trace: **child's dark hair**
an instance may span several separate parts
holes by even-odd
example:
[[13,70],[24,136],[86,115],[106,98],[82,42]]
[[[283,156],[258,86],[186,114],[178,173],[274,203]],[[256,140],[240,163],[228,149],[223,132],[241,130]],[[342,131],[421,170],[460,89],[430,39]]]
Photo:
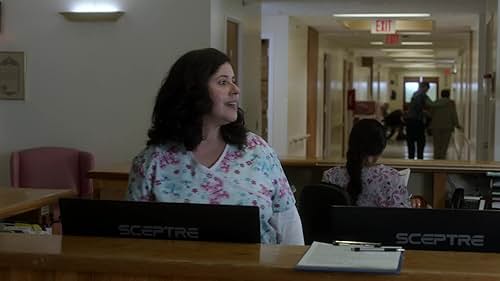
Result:
[[351,181],[348,183],[347,190],[354,205],[357,201],[358,197],[362,190],[362,169],[365,161],[368,156],[376,156],[381,155],[386,146],[386,140],[384,127],[380,122],[374,119],[362,119],[355,123],[351,131],[349,138],[346,167]]

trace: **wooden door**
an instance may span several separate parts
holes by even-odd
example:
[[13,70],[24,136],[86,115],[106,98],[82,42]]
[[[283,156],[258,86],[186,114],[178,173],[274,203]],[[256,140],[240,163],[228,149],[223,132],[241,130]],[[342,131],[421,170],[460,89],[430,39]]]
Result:
[[268,87],[269,65],[269,40],[264,38],[261,42],[261,118],[262,122],[261,137],[268,141],[268,105],[269,104],[268,99]]
[[239,48],[238,43],[239,33],[238,35],[239,24],[236,22],[229,20],[227,20],[226,35],[226,53],[227,55],[230,59],[235,75],[235,77],[239,78],[238,73],[238,68],[239,64],[238,59],[238,50]]

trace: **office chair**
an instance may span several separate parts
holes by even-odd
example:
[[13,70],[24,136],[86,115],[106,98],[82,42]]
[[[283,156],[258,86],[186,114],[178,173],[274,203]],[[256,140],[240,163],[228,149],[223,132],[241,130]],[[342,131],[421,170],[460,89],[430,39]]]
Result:
[[[11,187],[18,187],[43,188],[73,188],[79,197],[91,197],[93,189],[92,184],[87,175],[88,171],[94,168],[94,156],[90,153],[71,148],[53,147],[39,147],[18,151],[11,152],[10,163]],[[57,205],[51,207],[53,212],[48,220],[47,224],[51,224],[59,221],[59,209]]]
[[332,224],[330,218],[330,207],[333,205],[351,205],[351,200],[346,190],[338,186],[324,183],[312,184],[304,186],[299,201],[299,209],[302,220],[305,243],[309,245],[314,241],[328,242],[332,242],[331,234],[332,232]]
[[463,208],[464,202],[464,189],[460,188],[456,188],[454,192],[453,193],[450,203],[450,208],[455,209],[459,209]]

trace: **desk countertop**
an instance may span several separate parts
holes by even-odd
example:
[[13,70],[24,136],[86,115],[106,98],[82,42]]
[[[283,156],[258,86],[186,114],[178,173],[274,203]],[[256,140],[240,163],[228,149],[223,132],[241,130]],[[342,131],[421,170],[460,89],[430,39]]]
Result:
[[[350,273],[325,273],[299,272],[294,270],[295,265],[308,248],[304,246],[272,246],[253,244],[212,243],[204,242],[164,241],[62,236],[7,234],[0,234],[0,272],[6,268],[36,271],[62,271],[83,272],[118,273],[123,277],[132,274],[136,276],[163,276],[169,280],[240,280],[244,275],[246,280],[376,280],[423,280],[427,281],[440,280],[472,280],[477,281],[500,280],[500,254],[484,253],[415,251],[406,251],[401,275],[374,275]],[[131,280],[129,279],[112,279],[116,280]]]
[[71,189],[53,189],[31,188],[22,188],[0,187],[0,219],[2,219],[36,209],[57,202],[58,199],[62,197],[69,197],[77,194]]

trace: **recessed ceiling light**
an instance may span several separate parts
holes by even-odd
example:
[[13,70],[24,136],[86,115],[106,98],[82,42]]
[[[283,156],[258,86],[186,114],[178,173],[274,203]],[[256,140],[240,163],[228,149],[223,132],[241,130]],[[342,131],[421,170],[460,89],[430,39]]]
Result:
[[381,51],[388,52],[434,52],[434,49],[414,49],[396,48],[388,48],[384,49],[381,49]]
[[436,64],[432,63],[415,63],[413,64],[408,64],[407,67],[427,67],[425,68],[430,67],[436,67]]
[[432,15],[429,13],[359,13],[353,14],[355,13],[351,14],[333,14],[333,17],[348,18],[395,18],[393,17],[399,18],[420,17],[429,17]]
[[409,45],[413,46],[420,45],[433,45],[433,42],[415,42],[407,41],[405,42],[401,42],[401,45]]
[[400,35],[431,35],[431,32],[419,32],[413,31],[415,32],[396,32]]
[[394,58],[396,59],[392,59],[396,62],[432,62],[436,61],[434,59],[422,58]]
[[371,40],[370,45],[382,45],[385,44],[381,41],[372,41]]
[[451,59],[446,59],[426,58],[394,58],[393,61],[398,62],[410,62],[429,63],[448,64],[453,64],[455,60]]
[[398,57],[405,58],[415,58],[413,57],[420,58],[433,58],[434,56],[434,54],[425,54],[410,52],[406,53],[402,52],[403,53],[394,53],[388,54],[388,56],[393,58]]

